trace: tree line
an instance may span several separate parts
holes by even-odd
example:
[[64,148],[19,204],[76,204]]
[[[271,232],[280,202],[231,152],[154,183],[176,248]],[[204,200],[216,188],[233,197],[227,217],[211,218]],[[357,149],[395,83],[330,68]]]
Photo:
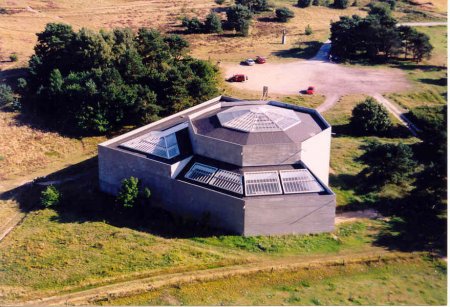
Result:
[[391,12],[390,3],[380,3],[371,4],[371,6],[368,16],[364,18],[356,15],[340,17],[340,20],[331,24],[331,43],[332,41],[331,53],[343,60],[347,59],[364,58],[372,60],[376,59],[382,54],[385,60],[402,54],[406,58],[410,58],[418,63],[423,59],[430,56],[433,47],[430,43],[428,36],[408,26],[398,26],[396,19],[392,17]]
[[163,35],[156,30],[141,28],[136,33],[129,29],[119,29],[95,32],[84,28],[75,33],[70,25],[58,23],[49,23],[43,32],[37,34],[38,39],[34,53],[29,62],[29,77],[19,80],[23,108],[27,111],[34,112],[46,120],[49,125],[67,132],[79,134],[99,134],[126,125],[144,124],[204,101],[219,93],[216,86],[217,69],[208,62],[192,58],[188,54],[188,42],[177,35]]

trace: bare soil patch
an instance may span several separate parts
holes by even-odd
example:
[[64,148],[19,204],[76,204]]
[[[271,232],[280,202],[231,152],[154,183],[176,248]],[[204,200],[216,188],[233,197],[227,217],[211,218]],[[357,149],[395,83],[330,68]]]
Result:
[[331,95],[366,94],[399,92],[409,89],[410,85],[405,75],[402,71],[396,69],[382,68],[360,68],[352,67],[321,61],[298,61],[290,63],[267,63],[262,65],[248,66],[243,66],[236,64],[224,64],[223,66],[226,77],[238,73],[243,73],[248,75],[248,81],[241,83],[234,83],[233,86],[241,90],[262,91],[262,87],[266,85],[269,86],[269,92],[273,93],[289,95],[296,94],[310,86],[315,86],[317,93],[327,96]]

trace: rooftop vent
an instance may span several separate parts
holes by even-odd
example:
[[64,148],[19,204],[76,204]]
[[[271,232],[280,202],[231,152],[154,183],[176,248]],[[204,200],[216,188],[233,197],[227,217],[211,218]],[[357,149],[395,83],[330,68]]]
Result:
[[246,106],[237,106],[221,112],[217,114],[219,120],[222,126],[233,129],[245,132],[269,132],[284,131],[301,122],[293,110],[267,105],[248,105]]

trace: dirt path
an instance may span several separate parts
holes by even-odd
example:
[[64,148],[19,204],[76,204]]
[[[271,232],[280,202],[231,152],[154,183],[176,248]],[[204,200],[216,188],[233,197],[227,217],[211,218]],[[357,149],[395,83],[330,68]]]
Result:
[[449,24],[446,22],[407,22],[403,23],[399,23],[396,25],[401,26],[420,27],[425,27],[442,26],[446,26]]
[[379,93],[377,93],[372,96],[381,104],[403,124],[407,127],[414,136],[418,136],[419,129],[403,114],[407,113],[399,107],[393,103],[391,102],[382,95]]
[[238,275],[246,275],[261,272],[272,272],[276,271],[308,269],[318,267],[342,265],[377,262],[395,261],[399,259],[413,259],[420,256],[418,254],[391,252],[381,249],[373,249],[373,250],[343,255],[323,256],[312,259],[305,259],[305,257],[287,257],[279,260],[267,259],[259,262],[241,265],[179,273],[168,274],[151,277],[132,280],[68,294],[57,295],[24,302],[17,303],[17,305],[84,305],[115,298],[139,294],[167,286],[184,284],[201,281],[206,281],[220,279]]

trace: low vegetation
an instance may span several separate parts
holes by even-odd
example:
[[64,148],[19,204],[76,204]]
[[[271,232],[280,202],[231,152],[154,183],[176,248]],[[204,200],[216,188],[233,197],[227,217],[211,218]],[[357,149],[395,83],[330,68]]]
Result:
[[164,288],[125,298],[113,299],[103,302],[96,302],[102,305],[249,305],[446,305],[446,265],[439,261],[431,262],[417,259],[408,261],[401,260],[392,263],[374,264],[353,264],[324,268],[312,268],[308,270],[254,274],[246,276],[239,276],[223,279]]
[[59,191],[57,190],[55,186],[51,185],[49,185],[46,189],[41,192],[41,196],[40,200],[43,207],[48,208],[57,206],[60,203],[61,199],[61,195]]

